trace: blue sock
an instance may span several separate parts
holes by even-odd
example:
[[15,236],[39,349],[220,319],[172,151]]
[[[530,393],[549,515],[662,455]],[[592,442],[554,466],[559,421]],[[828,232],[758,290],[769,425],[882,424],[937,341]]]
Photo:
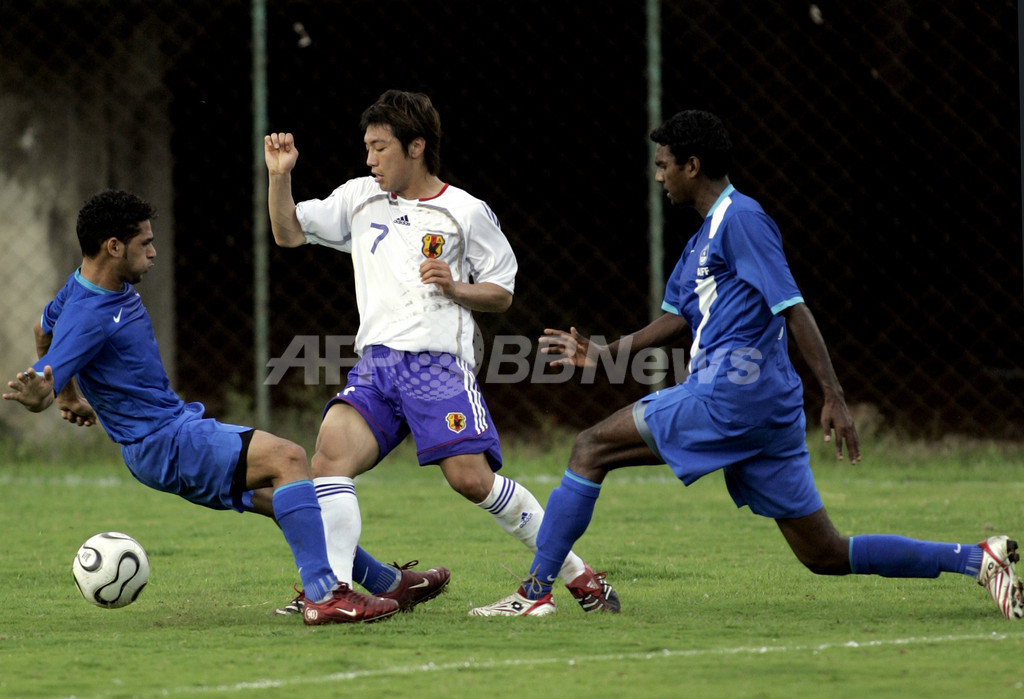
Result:
[[323,601],[337,585],[337,579],[328,561],[323,524],[314,486],[311,480],[301,480],[285,484],[274,491],[272,500],[275,517],[290,547],[302,581],[305,596],[315,602]]
[[546,506],[543,520],[537,536],[537,551],[530,571],[541,584],[526,590],[527,598],[538,599],[549,592],[567,555],[576,541],[587,529],[602,485],[590,481],[566,469],[560,485],[551,492]]
[[955,572],[976,577],[980,567],[983,553],[979,545],[971,544],[957,544],[925,541],[892,535],[863,535],[850,538],[849,545],[851,570],[857,574],[876,574],[886,577],[909,578],[937,578],[941,572]]
[[381,594],[390,591],[398,582],[400,575],[394,567],[381,563],[361,547],[357,546],[353,564],[353,580],[359,584],[372,594]]

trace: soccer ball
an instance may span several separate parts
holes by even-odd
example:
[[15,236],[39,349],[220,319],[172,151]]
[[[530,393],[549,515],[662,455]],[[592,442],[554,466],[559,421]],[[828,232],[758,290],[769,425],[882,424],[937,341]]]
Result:
[[134,539],[126,534],[118,532],[102,532],[91,537],[79,548],[72,565],[73,577],[78,590],[88,602],[104,608],[119,608],[133,603],[148,582],[150,571],[148,557],[142,546]]

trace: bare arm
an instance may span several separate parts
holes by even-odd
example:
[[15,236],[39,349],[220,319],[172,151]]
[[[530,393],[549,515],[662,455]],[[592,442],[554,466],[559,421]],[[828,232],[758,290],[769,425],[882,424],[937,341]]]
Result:
[[805,360],[818,381],[824,396],[824,403],[821,416],[821,424],[824,431],[824,442],[831,442],[833,429],[836,437],[835,445],[837,458],[842,460],[844,442],[852,464],[860,460],[859,442],[854,423],[845,402],[845,396],[836,376],[828,351],[812,314],[805,304],[801,303],[783,311],[790,331]]
[[541,352],[545,354],[556,354],[562,356],[549,362],[550,366],[571,365],[582,367],[596,365],[598,355],[604,352],[614,355],[621,349],[634,353],[646,348],[661,346],[672,342],[681,337],[688,327],[687,322],[680,316],[669,313],[665,313],[640,330],[622,337],[606,346],[593,345],[589,339],[579,335],[575,327],[571,327],[569,332],[547,328],[539,341]]
[[45,333],[42,329],[40,321],[36,321],[33,330],[35,341],[37,354],[37,358],[42,358],[49,349],[52,342],[52,333]]
[[433,284],[443,295],[456,303],[473,311],[501,313],[507,311],[513,301],[513,294],[500,286],[489,282],[473,283],[454,281],[448,264],[438,259],[430,259],[423,262],[420,267],[421,281],[425,284]]
[[[88,427],[96,424],[98,420],[91,406],[81,393],[73,376],[56,397],[56,403],[61,412],[62,418],[76,425]],[[44,332],[38,320],[33,328],[37,354],[40,359],[47,353],[52,342],[52,334]]]
[[293,135],[289,133],[275,133],[265,136],[264,140],[266,161],[269,176],[268,205],[272,231],[276,243],[283,247],[296,247],[306,243],[305,237],[298,220],[291,185],[291,174],[299,155],[295,147]]
[[682,316],[666,312],[643,328],[629,335],[624,336],[609,344],[608,349],[614,354],[622,347],[633,353],[649,347],[659,347],[677,340],[688,328],[688,324]]

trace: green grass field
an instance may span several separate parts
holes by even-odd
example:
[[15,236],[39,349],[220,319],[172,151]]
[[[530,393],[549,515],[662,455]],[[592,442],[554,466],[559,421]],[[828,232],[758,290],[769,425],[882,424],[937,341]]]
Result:
[[[505,567],[523,574],[532,557],[485,514],[449,490],[436,468],[418,469],[406,448],[358,482],[364,522],[363,545],[383,560],[448,566],[453,572],[448,592],[411,612],[376,625],[305,627],[297,617],[271,617],[271,610],[291,598],[296,575],[287,546],[273,523],[257,516],[204,510],[134,482],[109,443],[71,465],[14,460],[0,466],[0,527],[0,697],[252,696],[525,696],[776,697],[809,696],[1008,696],[1024,692],[1017,665],[1024,651],[1024,625],[1003,620],[985,591],[966,577],[947,574],[936,580],[890,580],[873,577],[821,578],[799,566],[772,522],[734,508],[717,474],[685,489],[665,467],[630,468],[612,475],[605,484],[591,528],[575,549],[613,582],[622,598],[622,614],[584,616],[564,588],[556,589],[557,615],[536,619],[477,619],[465,615],[470,608],[508,594],[517,585]],[[950,441],[932,445],[877,438],[866,444],[863,464],[836,463],[812,434],[816,477],[826,505],[842,533],[890,532],[937,540],[975,542],[1000,531],[1024,538],[1024,446]],[[74,551],[90,535],[103,530],[122,530],[142,541],[151,558],[152,581],[135,604],[120,610],[95,609],[79,596],[69,574]],[[507,445],[505,474],[521,480],[543,503],[563,472],[570,440],[565,436],[550,449]]]

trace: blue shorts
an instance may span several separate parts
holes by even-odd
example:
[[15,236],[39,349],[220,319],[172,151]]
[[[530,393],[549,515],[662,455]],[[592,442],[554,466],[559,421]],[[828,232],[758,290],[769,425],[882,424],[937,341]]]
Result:
[[729,492],[738,508],[746,505],[756,514],[776,519],[804,517],[822,508],[822,502],[813,480],[806,443],[806,423],[802,411],[799,419],[786,427],[761,427],[724,423],[712,417],[705,402],[694,396],[683,384],[645,396],[633,408],[634,422],[648,446],[671,467],[676,476],[687,485],[714,471],[722,469]]
[[499,438],[472,370],[465,362],[448,353],[436,352],[410,352],[393,350],[385,346],[371,346],[349,373],[346,388],[328,402],[324,414],[336,403],[344,402],[356,409],[367,422],[379,445],[379,462],[411,433],[415,441],[420,465],[436,464],[449,456],[484,453],[493,471],[499,470],[502,463]]
[[245,491],[246,453],[253,428],[221,423],[213,419],[203,417],[204,407],[198,403],[188,403],[183,416],[137,443],[122,445],[122,456],[131,473],[143,484],[160,491],[176,494],[193,503],[213,509],[234,509],[241,512],[251,509],[251,491]]

